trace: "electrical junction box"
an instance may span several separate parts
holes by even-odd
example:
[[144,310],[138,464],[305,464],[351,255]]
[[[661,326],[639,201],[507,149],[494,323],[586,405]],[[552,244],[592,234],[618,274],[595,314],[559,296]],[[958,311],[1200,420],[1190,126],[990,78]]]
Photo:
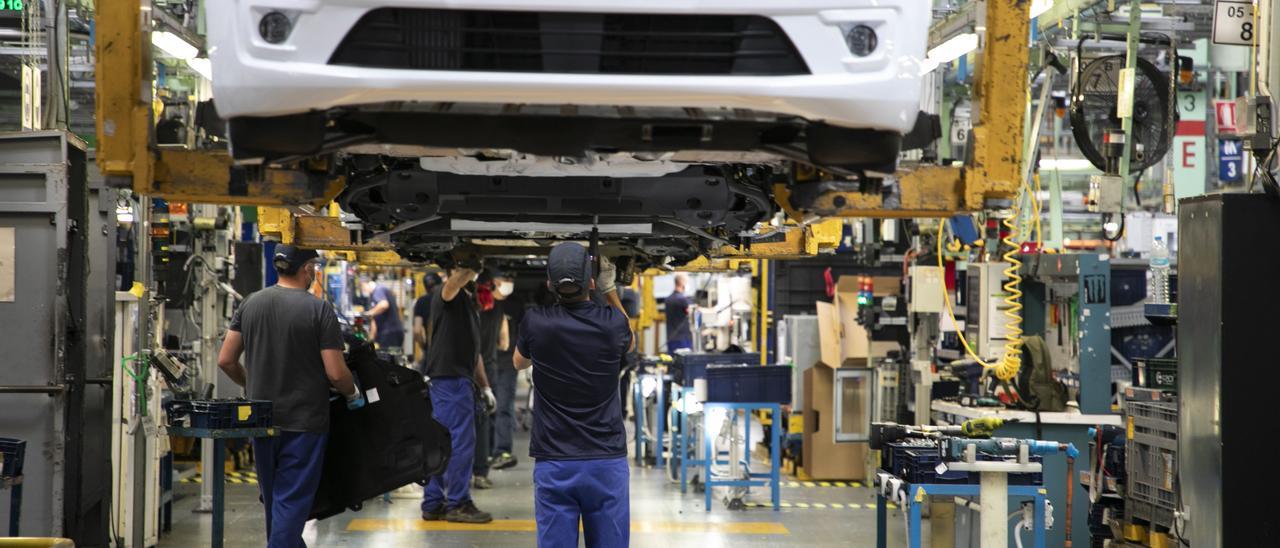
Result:
[[1236,110],[1239,122],[1238,134],[1246,146],[1256,154],[1262,156],[1269,154],[1273,141],[1274,129],[1273,106],[1270,96],[1248,96],[1236,98]]
[[1087,200],[1088,211],[1103,213],[1123,213],[1124,178],[1112,175],[1092,175],[1089,180],[1089,192]]
[[907,301],[908,312],[918,314],[940,314],[944,311],[942,270],[936,266],[910,266],[909,271],[909,295]]
[[1007,324],[1010,319],[1002,312],[1006,307],[1004,302],[1005,294],[1003,287],[1004,280],[1003,273],[1010,265],[1002,262],[969,263],[966,270],[967,276],[966,298],[967,308],[965,331],[965,338],[976,353],[985,360],[997,358],[1002,355],[1008,332]]

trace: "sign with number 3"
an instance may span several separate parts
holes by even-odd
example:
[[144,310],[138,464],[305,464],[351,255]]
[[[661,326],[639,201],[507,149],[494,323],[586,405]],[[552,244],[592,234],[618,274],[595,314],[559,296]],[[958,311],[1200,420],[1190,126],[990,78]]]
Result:
[[1225,1],[1218,1],[1215,5],[1212,40],[1214,44],[1227,45],[1253,45],[1255,38],[1255,29],[1254,8],[1251,2]]

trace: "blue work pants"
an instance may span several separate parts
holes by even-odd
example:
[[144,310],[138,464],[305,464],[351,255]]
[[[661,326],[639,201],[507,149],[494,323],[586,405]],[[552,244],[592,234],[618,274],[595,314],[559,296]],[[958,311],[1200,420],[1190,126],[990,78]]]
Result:
[[253,439],[255,466],[266,517],[267,547],[272,548],[306,548],[301,535],[312,508],[315,496],[321,477],[328,434],[280,431],[277,436]]
[[580,522],[587,548],[616,548],[628,546],[630,529],[629,504],[629,469],[626,457],[589,460],[556,460],[538,459],[533,472],[538,548],[574,548],[578,546]]
[[677,350],[684,349],[692,349],[692,341],[688,339],[683,339],[679,340],[667,340],[667,354],[674,354]]
[[493,418],[494,444],[492,455],[496,457],[504,453],[513,453],[513,437],[516,426],[515,413],[515,404],[518,372],[514,367],[509,356],[501,356],[498,361],[494,376],[490,378],[497,402],[497,409]]
[[452,452],[446,469],[442,474],[432,477],[424,492],[422,511],[428,513],[447,500],[446,510],[451,510],[471,500],[470,486],[476,441],[476,434],[474,422],[476,412],[473,382],[467,377],[440,377],[431,379],[429,388],[435,420],[445,427],[450,432]]

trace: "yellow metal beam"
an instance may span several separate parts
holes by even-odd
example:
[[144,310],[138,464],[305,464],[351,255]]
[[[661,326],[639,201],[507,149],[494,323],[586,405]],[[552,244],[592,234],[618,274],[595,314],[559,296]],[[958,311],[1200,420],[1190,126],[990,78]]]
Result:
[[929,166],[900,172],[896,175],[898,182],[899,194],[888,204],[882,194],[861,192],[855,190],[843,191],[832,190],[821,194],[806,211],[799,211],[792,206],[790,189],[785,185],[775,185],[774,193],[777,200],[793,219],[803,219],[809,213],[827,217],[854,218],[914,218],[947,217],[968,209],[963,202],[964,172],[961,168]]
[[182,202],[240,205],[300,205],[309,204],[319,206],[329,203],[342,189],[344,182],[341,177],[330,177],[322,171],[309,172],[304,169],[292,169],[256,167],[245,170],[233,170],[232,158],[224,151],[198,151],[179,149],[161,149],[154,154],[154,180],[135,180],[134,189],[140,193]]
[[318,250],[343,251],[381,252],[394,254],[391,245],[383,241],[360,241],[360,234],[343,226],[337,217],[314,215],[297,215],[286,209],[277,207],[261,207],[259,211],[259,232],[281,242]]
[[964,175],[963,205],[966,210],[977,211],[985,208],[987,199],[1007,199],[1017,195],[1022,179],[1025,109],[1028,101],[1026,79],[1028,63],[1029,9],[1031,2],[1024,0],[986,0],[986,35],[975,74],[974,97],[981,121],[972,131],[973,158]]
[[99,3],[95,16],[96,34],[95,106],[97,119],[97,162],[102,173],[109,178],[124,178],[135,192],[174,201],[239,205],[278,205],[325,204],[332,200],[344,185],[342,179],[328,177],[323,169],[313,171],[304,166],[285,168],[252,167],[233,172],[231,159],[225,151],[198,151],[173,148],[156,149],[154,139],[152,48],[150,39],[151,11],[141,9],[142,2],[118,0]]
[[96,67],[95,74],[95,110],[97,118],[97,161],[104,177],[128,177],[136,181],[150,181],[152,160],[147,152],[152,138],[151,90],[151,46],[148,37],[150,11],[142,11],[140,2],[110,1],[100,3],[95,14]]

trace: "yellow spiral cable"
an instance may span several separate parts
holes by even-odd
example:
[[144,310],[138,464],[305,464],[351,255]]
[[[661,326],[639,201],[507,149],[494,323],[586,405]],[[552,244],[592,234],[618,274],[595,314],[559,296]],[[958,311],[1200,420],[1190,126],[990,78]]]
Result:
[[1019,287],[1021,280],[1018,271],[1022,263],[1016,258],[1020,251],[1020,244],[1014,241],[1018,231],[1014,225],[1015,214],[1004,218],[1003,223],[1008,232],[1002,241],[1008,248],[1002,259],[1010,265],[1002,272],[1007,279],[1003,287],[1006,292],[1004,300],[1006,307],[1004,313],[1008,319],[1005,325],[1007,329],[1004,357],[994,369],[998,379],[1008,381],[1018,374],[1021,364],[1021,350],[1023,345],[1021,323],[1023,306],[1021,302],[1022,293]]
[[[1006,381],[1015,377],[1020,370],[1023,343],[1021,291],[1019,285],[1022,279],[1018,273],[1021,263],[1016,256],[1021,252],[1020,245],[1016,240],[1020,234],[1015,224],[1020,206],[1001,222],[1007,230],[1007,234],[1001,241],[1008,248],[1002,258],[1010,266],[1001,272],[1008,280],[1002,285],[1007,294],[1004,299],[1006,306],[1004,313],[1008,319],[1006,326],[1007,332],[1004,354],[998,362],[987,362],[974,351],[965,337],[962,330],[957,329],[956,334],[967,354],[986,369],[992,370],[998,379]],[[946,220],[942,219],[939,223],[936,239],[936,251],[939,271],[945,271],[943,256],[943,239]],[[955,326],[956,321],[949,293],[946,287],[944,277],[940,276],[945,307]],[[947,247],[954,252],[959,247],[950,242]],[[1025,180],[1022,186],[1024,192],[1031,193]],[[1038,197],[1033,194],[1033,200],[1038,201]],[[1020,205],[1021,196],[1015,203]],[[1033,201],[1033,210],[1037,208]]]

